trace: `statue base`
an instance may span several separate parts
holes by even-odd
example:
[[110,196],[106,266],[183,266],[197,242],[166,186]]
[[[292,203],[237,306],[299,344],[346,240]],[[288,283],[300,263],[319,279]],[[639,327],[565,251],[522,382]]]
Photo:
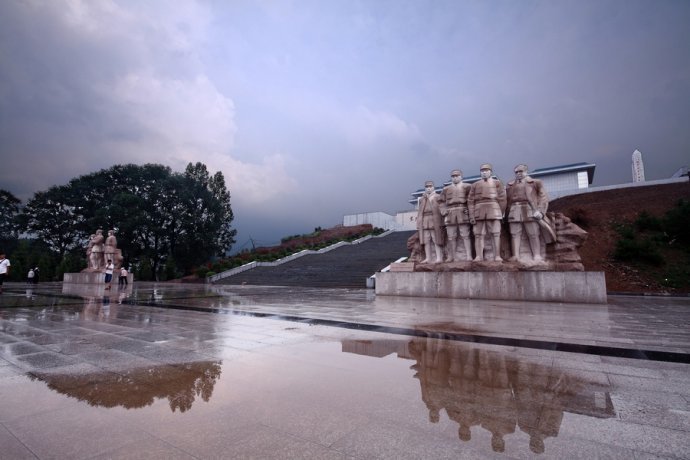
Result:
[[418,271],[411,272],[396,271],[376,273],[375,291],[377,295],[387,295],[419,297],[508,300],[574,303],[601,304],[607,303],[605,277],[603,272],[566,271]]
[[[105,284],[105,273],[101,272],[95,272],[70,273],[64,273],[63,283],[74,284]],[[118,284],[119,275],[115,274],[114,273],[112,283],[116,285]],[[129,284],[133,283],[133,273],[128,273],[127,280]]]

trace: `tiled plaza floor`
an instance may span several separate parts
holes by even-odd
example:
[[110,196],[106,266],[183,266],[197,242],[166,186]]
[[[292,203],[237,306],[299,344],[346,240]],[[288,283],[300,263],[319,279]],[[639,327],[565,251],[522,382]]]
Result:
[[215,287],[137,283],[123,291],[45,283],[33,288],[9,283],[0,297],[0,458],[396,458],[690,458],[690,298],[610,296],[608,305],[586,305],[378,297],[366,290],[306,289],[258,287]]

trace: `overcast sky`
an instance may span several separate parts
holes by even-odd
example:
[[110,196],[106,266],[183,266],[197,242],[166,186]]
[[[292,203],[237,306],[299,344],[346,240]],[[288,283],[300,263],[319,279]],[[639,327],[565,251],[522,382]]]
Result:
[[647,180],[666,178],[690,161],[690,0],[409,1],[399,0],[192,1],[2,0],[0,4],[0,185],[25,201],[35,192],[118,163],[162,163],[182,172],[188,162],[203,161],[211,172],[222,171],[232,195],[239,249],[251,236],[260,244],[274,244],[283,236],[341,223],[344,214],[371,211],[407,211],[410,194],[428,180],[448,181],[450,169],[462,168],[467,176],[477,174],[480,163],[491,162],[498,177],[508,180],[518,161],[535,168],[585,161],[597,164],[593,186],[631,181],[631,153],[642,150]]

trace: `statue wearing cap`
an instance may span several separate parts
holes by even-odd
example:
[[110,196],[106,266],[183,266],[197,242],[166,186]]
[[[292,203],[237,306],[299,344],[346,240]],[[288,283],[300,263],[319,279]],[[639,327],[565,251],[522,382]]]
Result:
[[[417,226],[420,242],[424,246],[425,258],[421,263],[439,263],[443,261],[443,251],[444,237],[442,223],[442,218],[440,210],[439,196],[435,191],[434,183],[428,180],[425,184],[425,189],[424,193],[419,199],[418,205]],[[432,245],[435,254],[432,253]]]
[[499,180],[492,177],[492,164],[481,164],[480,169],[480,180],[472,184],[468,197],[468,209],[475,236],[475,250],[476,254],[475,261],[484,260],[485,236],[487,232],[491,234],[495,261],[502,261],[500,254],[500,243],[501,221],[506,208],[506,194],[504,186]]
[[452,183],[444,188],[439,195],[440,209],[441,214],[445,217],[445,222],[447,233],[447,260],[452,262],[456,260],[457,256],[456,252],[458,239],[462,240],[464,246],[465,256],[465,260],[472,260],[472,250],[470,236],[470,220],[467,202],[471,185],[462,182],[463,178],[462,170],[456,169],[451,172],[451,177]]
[[541,250],[540,231],[543,231],[545,242],[549,243],[555,240],[555,234],[549,225],[543,220],[548,207],[548,198],[541,180],[535,179],[528,175],[528,167],[524,164],[519,164],[514,169],[515,179],[509,182],[506,189],[508,208],[508,219],[511,236],[511,246],[512,254],[511,261],[524,260],[524,256],[521,253],[522,232],[524,228],[532,255],[532,260],[539,262],[543,260]]

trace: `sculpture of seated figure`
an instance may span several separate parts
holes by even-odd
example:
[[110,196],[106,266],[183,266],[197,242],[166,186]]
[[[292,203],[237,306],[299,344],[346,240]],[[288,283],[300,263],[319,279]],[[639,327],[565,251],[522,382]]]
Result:
[[492,178],[492,164],[481,164],[480,169],[480,180],[472,184],[468,197],[468,203],[469,213],[475,236],[475,250],[476,254],[475,261],[484,261],[484,239],[487,231],[491,234],[495,261],[502,261],[500,254],[500,243],[501,221],[506,208],[506,193],[503,184],[497,179]]
[[536,262],[543,261],[544,257],[541,253],[540,230],[540,225],[539,221],[543,219],[548,207],[548,198],[541,180],[535,179],[529,176],[527,165],[519,164],[514,169],[515,179],[508,182],[506,190],[508,207],[508,220],[510,229],[512,254],[511,261],[524,261],[525,257],[520,253],[523,227],[524,228],[532,255],[532,259]]
[[[439,205],[438,195],[435,191],[434,183],[428,180],[425,184],[425,191],[419,200],[419,204],[417,220],[417,227],[420,242],[424,246],[425,258],[421,263],[439,263],[443,261],[443,239],[442,218]],[[435,252],[435,257],[432,253]]]
[[447,233],[447,261],[452,262],[456,260],[456,252],[458,239],[462,239],[466,256],[466,260],[472,260],[472,249],[470,237],[470,219],[467,204],[468,196],[471,186],[462,182],[463,178],[463,174],[461,170],[456,169],[451,172],[452,183],[444,188],[439,195],[440,207],[441,214],[445,217],[445,222]]

